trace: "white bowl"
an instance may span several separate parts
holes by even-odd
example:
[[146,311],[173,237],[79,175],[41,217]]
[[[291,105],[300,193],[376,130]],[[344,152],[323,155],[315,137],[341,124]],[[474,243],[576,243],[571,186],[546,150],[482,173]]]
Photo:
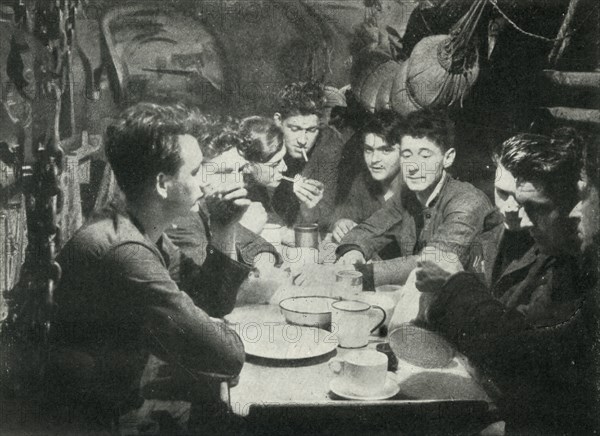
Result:
[[323,329],[330,329],[331,325],[331,313],[332,311],[331,304],[338,300],[330,297],[312,296],[304,296],[302,297],[292,297],[282,300],[279,304],[282,313],[288,323],[298,325],[316,327]]

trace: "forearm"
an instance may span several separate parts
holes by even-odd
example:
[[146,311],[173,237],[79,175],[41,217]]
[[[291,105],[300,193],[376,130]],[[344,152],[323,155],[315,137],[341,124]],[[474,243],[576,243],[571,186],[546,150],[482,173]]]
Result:
[[211,317],[222,317],[231,312],[235,306],[238,291],[242,283],[247,279],[253,267],[235,261],[209,244],[207,251],[206,260],[202,266],[192,265],[193,271],[186,271],[184,288],[194,301],[196,305],[206,311]]
[[211,242],[213,246],[233,260],[237,260],[236,240],[237,236],[237,229],[235,224],[224,226],[214,226],[211,230],[212,236],[212,240]]

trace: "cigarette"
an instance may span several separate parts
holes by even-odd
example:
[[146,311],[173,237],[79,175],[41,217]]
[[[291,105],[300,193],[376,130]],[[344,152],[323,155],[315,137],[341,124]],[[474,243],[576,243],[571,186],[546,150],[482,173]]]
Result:
[[290,182],[294,183],[295,181],[294,179],[286,176],[282,176],[282,179],[287,181]]
[[305,161],[308,162],[307,153],[306,155],[306,151],[303,147],[301,150],[301,151]]

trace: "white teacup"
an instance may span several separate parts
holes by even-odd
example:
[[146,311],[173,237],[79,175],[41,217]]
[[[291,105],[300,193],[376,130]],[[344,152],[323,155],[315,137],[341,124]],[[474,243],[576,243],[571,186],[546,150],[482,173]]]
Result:
[[374,350],[353,350],[348,353],[342,358],[332,359],[329,363],[330,369],[341,378],[345,389],[352,394],[365,397],[375,395],[384,389],[387,375],[388,357],[384,354]]
[[[372,306],[366,302],[351,300],[343,300],[332,303],[332,332],[337,335],[339,346],[346,348],[358,348],[366,346],[368,342],[369,335],[381,326],[385,322],[386,314],[384,309],[376,305]],[[375,310],[380,311],[381,313],[380,319],[373,323],[373,317],[369,315]]]

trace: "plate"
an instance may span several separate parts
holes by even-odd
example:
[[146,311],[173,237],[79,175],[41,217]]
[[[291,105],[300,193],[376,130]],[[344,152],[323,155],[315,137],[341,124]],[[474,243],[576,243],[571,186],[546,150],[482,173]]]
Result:
[[369,401],[384,400],[393,397],[399,392],[400,388],[395,378],[394,373],[388,371],[384,387],[382,391],[373,395],[363,396],[348,392],[342,378],[338,377],[334,378],[330,383],[329,387],[332,392],[342,398],[353,400]]
[[229,325],[241,338],[247,355],[261,358],[287,361],[307,359],[325,355],[335,350],[338,345],[337,338],[330,332],[314,327],[307,327],[287,324],[280,312],[278,307],[269,305],[255,305],[237,308],[225,318]]
[[396,357],[416,366],[424,368],[442,368],[448,366],[454,357],[454,348],[445,339],[438,334],[409,323],[405,323],[400,325],[389,334],[389,343]]

